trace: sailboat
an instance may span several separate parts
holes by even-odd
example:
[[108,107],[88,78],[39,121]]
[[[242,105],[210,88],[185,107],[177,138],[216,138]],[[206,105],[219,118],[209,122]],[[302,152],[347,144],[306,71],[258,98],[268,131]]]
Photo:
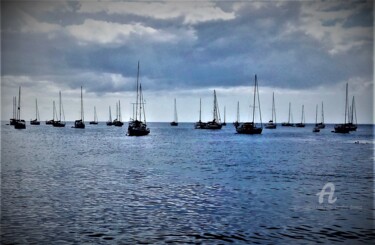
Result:
[[[53,122],[52,123],[54,127],[65,127],[65,122],[62,122],[61,118],[62,106],[61,91],[59,91],[59,120],[55,120],[53,119]],[[54,113],[56,112],[55,107],[55,102],[53,102],[54,109]],[[55,118],[55,114],[54,117],[52,117]],[[57,115],[56,118],[57,119]]]
[[172,126],[178,126],[178,121],[177,112],[176,103],[176,99],[174,99],[174,121],[173,121],[169,124]]
[[121,114],[121,110],[120,99],[117,105],[117,102],[116,105],[116,110],[117,114],[116,112],[117,117],[116,118],[113,122],[113,125],[118,127],[122,127],[124,123],[123,124]]
[[240,121],[239,123],[240,119],[239,106],[239,102],[238,100],[237,107],[237,115],[236,120],[233,124],[235,127],[236,128],[240,125]]
[[107,127],[108,126],[112,126],[113,125],[111,113],[111,108],[109,105],[109,121],[106,122]]
[[226,108],[224,105],[224,123],[223,121],[222,126],[226,126]]
[[80,109],[81,118],[79,120],[75,120],[73,128],[77,128],[84,129],[85,127],[84,118],[83,103],[82,86],[81,87],[81,111]]
[[313,132],[320,132],[320,128],[317,122],[318,107],[318,105],[316,105],[316,114],[315,127],[313,128]]
[[276,129],[277,126],[276,121],[275,103],[274,100],[274,94],[273,92],[272,107],[272,113],[271,120],[269,120],[268,124],[264,127],[267,129]]
[[[263,127],[262,123],[260,105],[259,92],[257,79],[257,75],[255,75],[254,91],[253,110],[252,122],[247,122],[243,123],[238,127],[236,129],[237,133],[242,134],[261,134],[262,132]],[[258,101],[259,111],[261,126],[259,127],[258,128],[254,121],[256,104],[256,97],[258,97]]]
[[288,122],[284,122],[283,121],[282,126],[293,127],[294,127],[294,124],[292,123],[290,123],[291,113],[291,104],[289,101],[289,109],[288,118]]
[[345,111],[344,124],[338,124],[334,126],[334,132],[337,133],[349,133],[350,130],[348,125],[346,121],[348,113],[348,83],[346,83],[346,94],[345,107]]
[[352,104],[350,108],[349,118],[348,122],[349,121],[348,125],[349,127],[349,131],[356,131],[357,129],[357,120],[355,104],[355,100],[354,95],[352,99]]
[[97,115],[96,111],[96,107],[94,105],[94,120],[89,122],[89,124],[97,125],[98,123]]
[[304,105],[302,105],[302,110],[301,123],[297,123],[296,126],[297,127],[305,127],[305,118],[304,109]]
[[315,126],[320,127],[318,128],[323,129],[325,128],[324,119],[324,113],[323,104],[323,100],[322,102],[322,106],[321,110],[322,112],[321,117],[321,121],[320,123],[316,123]]
[[[144,136],[149,134],[151,129],[147,128],[146,119],[145,113],[143,96],[141,83],[139,81],[139,62],[138,60],[137,80],[136,95],[135,114],[135,118],[134,118],[129,122],[127,135],[130,136]],[[142,120],[142,112],[144,117],[144,123]]]
[[21,87],[19,87],[19,94],[17,110],[16,116],[16,120],[14,124],[15,129],[26,129],[26,125],[25,120],[21,119]]
[[201,97],[200,100],[200,104],[199,117],[199,121],[195,123],[194,127],[196,128],[194,129],[200,129],[204,127],[205,127],[206,123],[202,122],[201,119]]
[[53,101],[53,119],[49,120],[46,120],[45,123],[47,125],[53,125],[53,124],[55,117],[55,101]]
[[214,130],[221,129],[222,127],[219,110],[216,93],[215,89],[214,91],[214,95],[213,110],[213,120],[206,123],[201,124],[199,128],[200,129],[210,129]]
[[16,103],[17,103],[16,101],[16,97],[13,97],[13,116],[10,120],[10,124],[8,125],[13,125],[14,127],[16,120],[16,106],[17,108]]
[[30,120],[30,124],[33,125],[40,125],[39,116],[39,112],[37,103],[37,99],[35,100],[36,104],[36,118],[34,120]]

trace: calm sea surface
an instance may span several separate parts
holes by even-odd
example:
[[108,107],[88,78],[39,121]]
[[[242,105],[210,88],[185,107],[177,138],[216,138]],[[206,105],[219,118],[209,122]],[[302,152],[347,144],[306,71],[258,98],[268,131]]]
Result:
[[[54,128],[48,125],[34,126],[27,125],[27,130],[16,130],[2,121],[1,130],[1,244],[145,244],[186,243],[220,244],[225,243],[246,244],[288,244],[343,243],[352,244],[373,243],[375,239],[373,199],[374,185],[373,177],[374,157],[373,126],[360,126],[357,132],[345,135],[331,133],[333,126],[329,125],[318,134],[313,134],[311,124],[304,128],[287,128],[279,126],[276,130],[263,129],[263,135],[237,135],[233,126],[229,124],[221,131],[194,130],[192,123],[171,127],[166,123],[149,123],[151,134],[145,137],[126,137],[127,122],[122,128],[108,127],[103,123],[96,126],[86,124],[86,129],[72,129],[69,122],[65,128]],[[327,193],[332,192],[330,204],[328,193],[320,204],[318,194],[326,183],[331,183],[336,189],[326,188]]]

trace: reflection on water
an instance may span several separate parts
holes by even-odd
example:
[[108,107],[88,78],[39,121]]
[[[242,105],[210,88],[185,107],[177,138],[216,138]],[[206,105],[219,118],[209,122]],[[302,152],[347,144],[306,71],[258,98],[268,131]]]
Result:
[[[126,127],[89,126],[83,130],[74,130],[69,127],[59,129],[46,126],[30,127],[21,132],[2,124],[1,244],[21,243],[89,244],[196,243],[278,244],[299,243],[332,243],[345,241],[349,243],[370,243],[374,241],[372,193],[373,189],[373,128],[369,126],[360,127],[358,131],[349,135],[337,135],[330,132],[329,126],[319,134],[311,134],[311,128],[282,128],[275,130],[265,130],[263,135],[236,135],[233,127],[229,125],[220,131],[193,130],[193,124],[181,124],[177,127],[171,127],[167,124],[150,123],[151,133],[148,137],[125,137]],[[317,194],[327,182],[334,183],[337,200],[334,204],[319,204]]]

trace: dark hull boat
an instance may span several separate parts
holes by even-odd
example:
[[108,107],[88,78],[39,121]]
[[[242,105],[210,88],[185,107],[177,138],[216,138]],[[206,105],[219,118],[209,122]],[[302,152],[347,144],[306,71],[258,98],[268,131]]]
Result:
[[[320,132],[320,128],[317,126],[315,126],[312,131],[313,132],[315,133]],[[315,125],[317,125],[317,117],[318,109],[318,105],[316,105],[316,118]]]
[[122,127],[124,123],[122,121],[121,113],[121,109],[120,100],[117,107],[117,103],[116,106],[116,112],[117,116],[115,120],[113,121],[113,125],[118,127]]
[[113,122],[108,121],[107,123],[106,121],[106,125],[109,126],[113,126]]
[[206,127],[206,124],[208,124],[200,121],[199,121],[195,123],[194,128],[197,129],[203,129],[201,128]]
[[[201,108],[200,111],[200,116],[199,120],[195,125],[195,129],[201,129],[218,130],[222,129],[222,122],[221,124],[219,109],[216,95],[216,91],[214,89],[214,94],[213,113],[213,120],[208,122],[204,123],[201,122]],[[201,107],[201,100],[200,102],[200,109]]]
[[338,124],[334,126],[334,131],[335,133],[339,133],[346,134],[350,132],[350,128],[346,120],[347,119],[348,111],[348,82],[346,85],[346,94],[345,109],[345,113],[344,124]]
[[18,105],[17,110],[16,119],[14,123],[14,128],[17,129],[26,129],[26,124],[25,120],[19,118],[21,118],[21,87],[19,87],[19,92]]
[[40,120],[39,122],[36,118],[35,120],[31,120],[30,123],[30,125],[40,125]]
[[14,126],[16,122],[16,120],[17,119],[13,118],[11,120],[10,118],[10,122],[9,125],[13,125]]
[[[134,118],[129,122],[127,135],[130,136],[145,136],[149,134],[151,129],[147,128],[146,120],[146,116],[144,106],[144,102],[141,83],[139,81],[139,63],[138,61],[137,78],[136,98],[135,109],[135,120]],[[142,121],[142,113],[143,115],[144,121]],[[134,116],[134,112],[133,110],[133,114]],[[133,109],[134,111],[134,106]]]
[[316,126],[314,127],[319,127],[317,128],[324,129],[325,128],[325,124],[323,123],[318,123],[314,125]]
[[109,105],[109,121],[106,122],[106,125],[109,126],[113,126],[113,124],[111,114],[111,108]]
[[53,127],[65,127],[65,122],[57,121],[53,121],[52,123]]
[[90,121],[89,124],[92,125],[97,125],[99,123],[95,121]]
[[53,125],[54,120],[49,120],[44,123],[47,125]]
[[222,124],[221,124],[217,122],[215,121],[217,120],[213,120],[203,124],[200,129],[206,129],[217,130],[222,128]]
[[73,128],[77,128],[84,129],[85,127],[85,123],[81,120],[75,120]]
[[98,121],[96,112],[96,108],[94,105],[94,120],[89,122],[90,125],[97,125],[98,123]]
[[[61,95],[61,91],[59,91],[59,120],[51,120],[52,122],[53,127],[59,127],[57,128],[64,127],[65,127],[65,121],[64,123],[61,119],[62,105]],[[55,107],[55,103],[53,103],[54,111],[54,115],[56,112]],[[57,114],[56,117],[57,119]]]
[[[272,118],[265,126],[266,129],[275,129],[277,128],[276,119],[275,103],[274,100],[274,94],[273,92],[272,108]],[[274,121],[275,119],[275,123]]]
[[304,123],[297,123],[296,126],[297,127],[301,128],[306,126],[305,125]]
[[131,136],[144,136],[149,134],[150,133],[150,129],[149,128],[148,129],[146,124],[140,121],[133,121],[129,123],[128,130],[128,135]]
[[113,125],[118,127],[122,127],[124,123],[121,121],[115,120],[113,123]]
[[281,125],[285,127],[292,127],[296,126],[292,123],[290,123],[291,113],[291,104],[289,101],[289,109],[288,118],[288,122],[283,122]]
[[263,127],[262,123],[261,124],[261,127],[257,127],[254,121],[255,116],[256,98],[257,96],[258,98],[258,104],[259,108],[260,122],[262,121],[260,107],[260,102],[258,84],[257,79],[257,75],[255,75],[254,91],[253,110],[253,118],[252,122],[246,122],[241,124],[237,127],[236,128],[237,133],[240,134],[252,134],[250,135],[257,134],[261,134],[263,129]]
[[84,118],[83,105],[82,87],[81,85],[81,111],[80,109],[81,115],[81,119],[77,120],[75,120],[74,125],[72,128],[83,129],[85,128]]
[[262,128],[260,127],[255,127],[257,126],[253,124],[255,123],[249,122],[245,122],[247,123],[243,123],[238,127],[236,129],[237,133],[242,134],[261,134],[262,132]]
[[13,97],[13,116],[10,120],[10,121],[9,125],[13,125],[14,126],[17,120],[16,117],[17,117],[16,113],[17,115],[16,109],[17,107],[16,103],[17,105],[17,101],[16,97]]
[[235,122],[233,122],[234,127],[236,128],[241,124],[237,121]]
[[169,124],[172,126],[178,126],[178,121],[177,110],[176,103],[176,99],[174,99],[174,121],[173,121]]

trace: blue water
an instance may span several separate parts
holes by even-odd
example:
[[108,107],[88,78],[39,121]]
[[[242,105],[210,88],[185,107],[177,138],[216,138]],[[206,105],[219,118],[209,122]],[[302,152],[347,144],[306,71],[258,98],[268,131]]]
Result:
[[[357,244],[373,243],[375,239],[373,198],[374,186],[373,177],[374,147],[372,126],[360,126],[357,132],[346,135],[330,133],[334,125],[329,125],[318,134],[313,134],[311,124],[304,128],[287,128],[279,127],[275,130],[264,129],[262,135],[237,135],[231,123],[219,131],[193,130],[193,124],[181,124],[177,127],[171,127],[166,123],[149,123],[151,134],[145,137],[125,137],[127,124],[122,128],[99,125],[86,125],[86,129],[56,128],[47,125],[35,126],[27,125],[27,130],[16,130],[2,122],[1,137],[1,244],[142,244],[188,243],[219,244],[225,243],[246,244],[254,243],[269,244],[295,244],[338,243]],[[317,194],[327,182],[334,183],[336,203],[329,204],[327,194],[323,204],[319,204]]]

